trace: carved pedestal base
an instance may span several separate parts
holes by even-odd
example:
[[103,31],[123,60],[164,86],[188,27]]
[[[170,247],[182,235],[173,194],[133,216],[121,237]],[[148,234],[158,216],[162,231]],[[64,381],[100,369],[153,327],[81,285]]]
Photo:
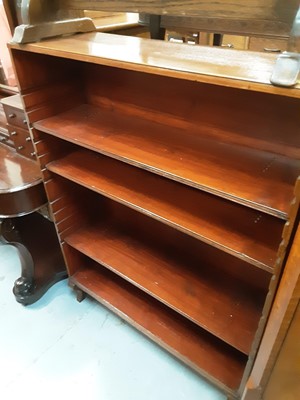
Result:
[[57,238],[53,223],[47,220],[42,215],[34,213],[23,217],[5,219],[0,222],[0,242],[12,245],[17,249],[21,264],[21,276],[15,282],[13,292],[18,302],[24,305],[28,305],[33,303],[40,299],[47,290],[55,283],[67,277],[65,266]]

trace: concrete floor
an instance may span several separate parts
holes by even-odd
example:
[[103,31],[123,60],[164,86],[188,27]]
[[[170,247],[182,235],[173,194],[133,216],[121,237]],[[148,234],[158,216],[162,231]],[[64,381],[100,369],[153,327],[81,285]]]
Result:
[[0,400],[59,400],[63,399],[82,400],[224,400],[225,396],[195,373],[106,309],[91,299],[87,299],[81,303],[76,302],[75,296],[64,281],[52,287],[42,299],[33,305],[25,307],[16,302],[12,293],[13,281],[20,276],[20,265],[13,246],[0,245]]

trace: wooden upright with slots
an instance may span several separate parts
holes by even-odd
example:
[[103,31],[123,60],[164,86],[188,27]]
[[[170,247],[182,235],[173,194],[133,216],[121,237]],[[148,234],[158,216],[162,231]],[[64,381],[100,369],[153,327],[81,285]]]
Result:
[[199,47],[191,49],[182,45],[97,33],[93,33],[27,45],[10,45],[28,118],[33,128],[35,150],[42,170],[45,186],[69,273],[70,284],[76,289],[88,293],[180,359],[233,396],[241,395],[254,360],[298,218],[300,156],[299,127],[299,88],[287,89],[270,86],[269,79],[276,56]]

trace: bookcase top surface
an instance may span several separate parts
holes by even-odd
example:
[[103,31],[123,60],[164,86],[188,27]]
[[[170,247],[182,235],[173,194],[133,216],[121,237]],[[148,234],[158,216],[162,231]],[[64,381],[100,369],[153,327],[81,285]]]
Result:
[[141,38],[93,32],[22,45],[11,43],[10,48],[88,62],[115,67],[195,81],[261,92],[277,94],[292,97],[300,97],[300,83],[293,88],[285,88],[273,86],[270,82],[270,77],[274,67],[277,55],[255,52],[204,46],[194,46]]

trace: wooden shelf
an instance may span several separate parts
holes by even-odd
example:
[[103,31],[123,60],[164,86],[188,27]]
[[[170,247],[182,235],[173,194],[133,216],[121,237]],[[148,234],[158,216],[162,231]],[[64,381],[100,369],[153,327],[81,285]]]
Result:
[[[257,328],[265,293],[235,279],[222,271],[218,271],[211,266],[199,265],[198,260],[194,260],[193,255],[188,255],[184,258],[176,251],[176,241],[171,249],[159,249],[152,240],[143,237],[141,232],[133,233],[133,227],[126,224],[117,226],[115,222],[110,220],[96,225],[87,225],[64,239],[67,244],[111,270],[188,318],[197,324],[244,353],[248,354]],[[147,222],[144,216],[145,227]]]
[[255,211],[188,187],[106,157],[88,151],[80,150],[49,164],[47,168],[51,171],[70,180],[139,211],[209,244],[265,270],[272,272],[278,246],[281,239],[281,234],[284,222],[268,215],[261,215]]
[[132,116],[88,105],[82,105],[68,111],[35,123],[34,127],[39,130],[128,163],[180,182],[275,216],[281,218],[286,219],[293,196],[293,188],[300,169],[299,161],[293,159],[247,147],[223,143],[201,136],[201,126],[197,134],[189,134],[182,130],[166,126],[141,118],[132,118]]
[[184,362],[221,387],[233,390],[237,388],[242,376],[246,361],[246,357],[234,349],[220,341],[187,320],[121,279],[110,272],[99,267],[91,267],[87,265],[84,269],[77,272],[70,278],[70,282],[86,292],[148,336]]
[[119,35],[92,32],[84,34],[51,39],[22,45],[11,42],[9,46],[14,54],[18,52],[14,50],[21,50],[25,52],[45,54],[63,59],[70,59],[136,71],[142,71],[148,73],[223,86],[227,86],[249,91],[263,92],[299,98],[300,96],[299,84],[292,88],[276,87],[269,82],[278,54],[260,53],[230,49],[223,49],[218,47],[202,46],[194,46],[192,52],[189,46],[183,46],[179,44]]

